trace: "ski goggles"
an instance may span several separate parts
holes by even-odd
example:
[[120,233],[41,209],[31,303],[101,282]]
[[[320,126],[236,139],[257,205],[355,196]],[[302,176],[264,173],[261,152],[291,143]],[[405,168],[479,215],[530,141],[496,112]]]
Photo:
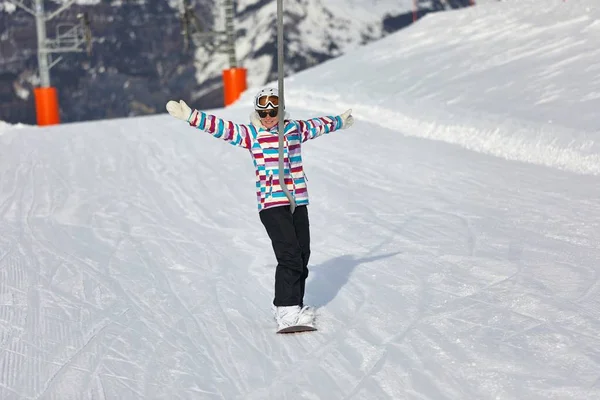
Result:
[[274,108],[278,108],[278,97],[276,96],[270,95],[266,95],[257,98],[255,104],[255,109],[257,110],[261,109]]
[[266,118],[267,116],[267,115],[271,117],[276,117],[278,114],[278,109],[272,109],[270,110],[257,110],[257,112],[260,118]]

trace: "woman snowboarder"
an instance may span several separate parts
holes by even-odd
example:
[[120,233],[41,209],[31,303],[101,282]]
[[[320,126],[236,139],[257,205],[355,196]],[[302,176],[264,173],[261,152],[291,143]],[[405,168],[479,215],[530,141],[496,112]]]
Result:
[[310,241],[307,185],[301,158],[301,144],[307,141],[340,129],[345,129],[354,124],[350,109],[340,115],[319,117],[306,120],[290,120],[286,111],[284,123],[284,182],[296,205],[294,212],[291,212],[290,202],[281,185],[279,178],[279,145],[278,128],[279,98],[277,89],[267,88],[258,92],[254,101],[254,110],[250,116],[251,124],[236,124],[191,108],[183,100],[167,102],[166,108],[171,116],[188,122],[190,126],[195,127],[237,146],[242,147],[250,151],[255,166],[257,203],[260,219],[270,237],[277,262],[273,306],[274,315],[278,325],[278,330],[294,326],[312,326],[314,322],[314,309],[304,304],[305,282],[309,272],[307,267],[310,255]]

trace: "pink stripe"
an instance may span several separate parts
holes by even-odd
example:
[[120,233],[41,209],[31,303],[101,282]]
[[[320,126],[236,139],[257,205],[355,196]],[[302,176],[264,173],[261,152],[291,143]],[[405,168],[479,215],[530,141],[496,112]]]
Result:
[[234,129],[233,122],[229,121],[228,122],[228,126],[225,138],[225,140],[230,141],[231,141],[234,135]]
[[272,135],[274,136],[262,137],[259,139],[261,143],[262,142],[271,143],[278,142],[279,139],[277,135]]
[[[286,185],[290,185],[293,184],[292,179],[290,178],[285,178],[285,183]],[[272,185],[279,185],[279,179],[273,179],[272,181]]]
[[249,139],[250,135],[249,131],[246,125],[241,125],[241,126],[243,129],[245,134],[243,139],[244,147],[249,149],[251,147]]
[[[277,163],[279,160],[279,158],[277,157],[267,157],[269,158],[264,158],[265,162]],[[289,161],[287,157],[284,157],[284,163],[288,163]]]

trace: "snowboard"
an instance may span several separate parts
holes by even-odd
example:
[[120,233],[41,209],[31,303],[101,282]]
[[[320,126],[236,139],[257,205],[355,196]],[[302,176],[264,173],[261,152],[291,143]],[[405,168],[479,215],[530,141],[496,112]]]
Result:
[[295,333],[306,332],[317,331],[317,328],[307,325],[297,325],[293,326],[287,327],[277,331],[278,334],[286,334]]

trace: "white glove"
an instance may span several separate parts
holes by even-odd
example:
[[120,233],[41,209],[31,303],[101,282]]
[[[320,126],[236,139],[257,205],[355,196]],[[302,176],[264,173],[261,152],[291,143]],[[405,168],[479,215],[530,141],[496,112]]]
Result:
[[346,129],[353,125],[354,121],[354,119],[352,115],[351,114],[352,111],[353,110],[349,109],[342,114],[340,116],[342,120],[342,125],[341,129]]
[[191,108],[182,100],[178,102],[171,100],[166,104],[166,108],[169,114],[174,117],[188,122],[192,112]]

